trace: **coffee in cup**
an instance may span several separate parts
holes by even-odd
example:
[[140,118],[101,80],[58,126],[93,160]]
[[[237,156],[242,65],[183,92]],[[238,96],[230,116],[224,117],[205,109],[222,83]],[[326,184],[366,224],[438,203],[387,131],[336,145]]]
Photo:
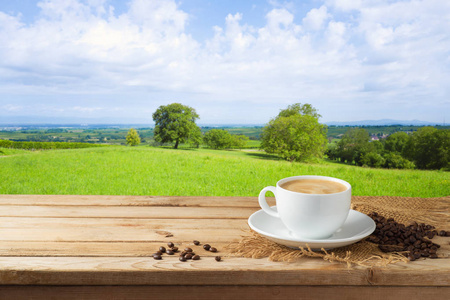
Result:
[[[347,218],[350,210],[351,198],[351,185],[347,182],[333,177],[308,175],[306,176],[297,176],[285,178],[278,181],[276,187],[270,186],[263,189],[259,195],[259,203],[262,209],[268,214],[274,217],[280,218],[293,237],[307,239],[324,239],[328,238],[342,226]],[[276,211],[268,205],[265,198],[265,193],[268,191],[274,192],[276,200]]]

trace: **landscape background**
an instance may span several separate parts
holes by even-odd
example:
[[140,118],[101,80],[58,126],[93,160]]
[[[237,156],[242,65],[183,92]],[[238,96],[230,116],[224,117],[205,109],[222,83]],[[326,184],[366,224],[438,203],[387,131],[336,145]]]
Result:
[[[286,176],[308,174],[335,176],[351,182],[354,195],[381,195],[423,197],[449,196],[450,192],[448,132],[450,116],[450,1],[432,0],[387,0],[365,1],[328,0],[255,0],[249,1],[177,0],[26,0],[28,1],[0,1],[0,194],[92,194],[256,196],[262,188]],[[322,116],[318,122],[328,125],[326,156],[299,162],[290,162],[260,150],[262,128],[283,109],[295,103],[310,103]],[[162,144],[155,142],[152,115],[158,107],[175,102],[194,108],[200,117],[197,122],[204,134],[214,129],[248,137],[246,145],[219,150],[203,145],[182,144],[176,151],[171,143]],[[424,158],[433,158],[439,152],[439,167],[426,165],[435,170],[402,169],[396,167],[413,167],[413,163],[403,161],[399,154],[384,156],[382,147],[385,140],[397,132],[404,132],[409,138],[422,131],[423,126],[430,126],[440,134],[429,133],[421,146]],[[363,161],[358,153],[347,159],[336,156],[336,150],[348,130],[360,127],[369,132],[363,147],[373,148]],[[130,128],[136,128],[143,142],[137,146],[126,146],[125,137]],[[397,160],[394,169],[388,159]],[[370,167],[381,164],[384,169]]]
[[[214,150],[204,146],[197,148],[187,144],[181,145],[179,149],[172,149],[174,144],[160,145],[154,142],[151,127],[137,129],[144,142],[135,147],[126,146],[125,137],[130,127],[105,125],[101,126],[92,125],[75,127],[9,127],[0,131],[0,140],[10,140],[21,141],[25,140],[58,141],[62,144],[75,145],[79,141],[85,145],[94,147],[76,149],[32,150],[0,148],[0,194],[83,194],[106,195],[175,195],[198,196],[256,196],[263,187],[274,184],[281,178],[298,175],[323,175],[341,178],[351,183],[354,195],[382,195],[416,197],[438,197],[450,195],[450,172],[442,170],[402,170],[369,168],[336,162],[325,158],[307,162],[288,162],[278,157],[259,150],[262,127],[221,127],[233,134],[242,134],[248,136],[249,140],[243,149]],[[419,130],[420,126],[395,126],[365,126],[373,138],[401,131],[412,132]],[[346,126],[330,126],[328,132],[329,143],[336,143],[343,134],[352,127]],[[202,127],[202,131],[206,132],[216,127]],[[441,130],[449,130],[449,126],[436,126]]]

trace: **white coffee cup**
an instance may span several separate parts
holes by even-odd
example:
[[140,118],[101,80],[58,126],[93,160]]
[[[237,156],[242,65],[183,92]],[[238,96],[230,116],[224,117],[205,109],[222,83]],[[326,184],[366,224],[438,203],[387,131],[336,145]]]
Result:
[[[270,186],[263,188],[259,195],[259,203],[262,209],[268,214],[276,218],[280,218],[282,222],[290,232],[293,237],[307,239],[324,239],[328,238],[340,228],[345,222],[350,211],[351,199],[351,185],[346,181],[332,177],[308,175],[306,176],[295,176],[282,179],[277,182],[276,187]],[[329,194],[310,194],[292,191],[285,189],[280,186],[289,181],[304,179],[315,179],[338,182],[348,188],[341,192]],[[276,205],[277,211],[268,206],[265,196],[267,191],[273,192],[276,199]]]

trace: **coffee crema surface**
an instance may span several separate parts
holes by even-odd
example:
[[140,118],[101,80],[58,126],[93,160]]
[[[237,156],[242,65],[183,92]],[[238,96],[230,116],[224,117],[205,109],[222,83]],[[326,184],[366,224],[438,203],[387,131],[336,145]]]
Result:
[[290,191],[308,194],[330,194],[339,193],[347,190],[347,186],[344,185],[338,182],[319,179],[301,179],[299,180],[292,180],[281,184],[280,187]]

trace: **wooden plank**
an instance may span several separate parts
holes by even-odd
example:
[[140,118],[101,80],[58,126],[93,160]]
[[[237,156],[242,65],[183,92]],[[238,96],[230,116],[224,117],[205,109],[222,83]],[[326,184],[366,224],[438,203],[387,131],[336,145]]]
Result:
[[[202,257],[213,257],[217,255],[225,256],[229,255],[227,248],[228,242],[220,242],[215,240],[205,241],[219,250],[216,254],[205,250],[200,246],[196,246],[189,240],[174,240],[172,236],[164,241],[132,242],[57,242],[47,241],[43,242],[35,241],[2,241],[0,244],[0,256],[12,257],[17,256],[30,256],[34,257],[47,256],[55,256],[102,257],[123,257],[127,256],[134,257],[140,257],[144,256],[148,257],[159,249],[160,246],[165,246],[167,249],[167,241],[173,241],[182,251],[185,247],[189,247]],[[166,259],[167,254],[162,256]],[[178,256],[179,252],[174,256]]]
[[125,228],[162,229],[171,229],[175,228],[192,229],[206,228],[211,229],[241,229],[242,225],[248,228],[246,219],[216,219],[212,220],[208,219],[157,219],[135,218],[131,219],[127,218],[79,218],[49,217],[37,217],[33,218],[25,217],[2,217],[0,220],[0,229],[22,229],[25,231],[31,229],[40,229],[42,230],[56,228],[79,229],[96,227],[101,228],[113,228],[119,230]]
[[0,208],[0,217],[27,217],[31,218],[40,217],[66,218],[70,217],[77,218],[143,218],[166,219],[216,219],[220,218],[225,219],[247,219],[253,213],[258,210],[257,208],[245,207],[237,209],[232,207],[162,207],[158,206],[152,207],[128,206],[26,206],[2,205]]
[[192,229],[175,228],[168,230],[167,229],[137,228],[130,227],[117,230],[113,227],[109,228],[95,228],[71,229],[55,227],[44,230],[35,228],[24,230],[20,228],[4,229],[0,229],[0,235],[4,241],[62,241],[66,242],[105,241],[105,242],[114,241],[130,242],[137,241],[161,241],[168,235],[172,235],[172,239],[177,240],[181,239],[186,240],[190,240],[199,239],[211,241],[230,242],[238,239],[241,232],[238,228],[234,229],[218,229],[200,228]]
[[224,257],[222,262],[217,262],[211,257],[194,261],[180,262],[177,257],[164,257],[161,261],[146,257],[0,257],[0,283],[4,285],[16,284],[23,285],[177,285],[192,285],[194,277],[197,285],[345,285],[418,286],[450,286],[449,260],[440,259],[415,261],[414,263],[400,263],[392,265],[387,268],[370,268],[356,267],[348,268],[342,264],[326,262],[320,259],[303,259],[296,262],[271,262],[266,259],[252,259],[232,257]]
[[0,299],[65,299],[69,300],[90,299],[108,300],[115,299],[165,299],[175,299],[179,300],[188,299],[209,300],[218,298],[235,300],[240,299],[301,299],[305,300],[326,299],[344,300],[353,299],[380,299],[387,300],[410,299],[446,299],[450,293],[450,287],[401,287],[397,286],[381,287],[339,286],[202,286],[196,285],[194,280],[194,285],[172,286],[6,286],[0,287]]
[[[58,206],[136,206],[184,206],[195,207],[250,207],[259,208],[257,197],[215,197],[193,196],[128,196],[106,195],[0,195],[0,205],[15,205]],[[275,200],[268,197],[269,205],[275,205]]]

